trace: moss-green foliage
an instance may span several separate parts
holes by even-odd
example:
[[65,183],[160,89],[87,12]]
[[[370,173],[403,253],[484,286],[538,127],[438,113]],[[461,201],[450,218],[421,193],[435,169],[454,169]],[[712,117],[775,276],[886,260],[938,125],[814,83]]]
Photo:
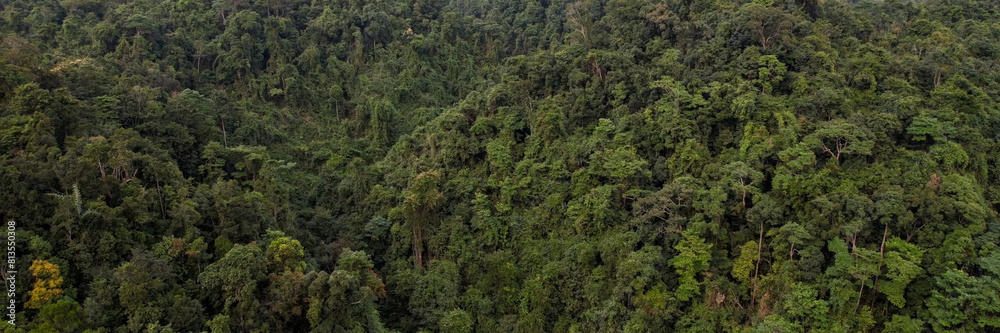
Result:
[[[17,221],[18,272],[29,272],[31,262],[46,262],[62,281],[53,297],[33,299],[28,288],[17,292],[17,331],[60,332],[422,332],[855,332],[988,331],[1000,328],[1000,168],[1000,4],[983,0],[872,1],[802,0],[681,1],[677,0],[455,1],[201,0],[61,1],[13,0],[0,3],[0,219]],[[24,289],[50,278],[21,273],[15,283]]]

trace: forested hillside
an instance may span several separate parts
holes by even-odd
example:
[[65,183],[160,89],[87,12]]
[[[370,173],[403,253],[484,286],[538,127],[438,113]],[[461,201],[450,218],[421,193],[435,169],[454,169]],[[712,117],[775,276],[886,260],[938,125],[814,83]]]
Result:
[[9,332],[987,332],[1000,328],[1000,2],[989,0],[866,1],[816,0],[79,0],[1,0],[0,19],[0,218],[16,223],[16,321]]

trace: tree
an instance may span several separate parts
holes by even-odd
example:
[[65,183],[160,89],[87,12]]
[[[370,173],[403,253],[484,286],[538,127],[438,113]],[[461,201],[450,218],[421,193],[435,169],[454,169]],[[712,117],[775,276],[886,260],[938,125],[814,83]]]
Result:
[[272,239],[265,252],[269,269],[268,271],[272,273],[294,272],[296,271],[300,272],[304,270],[306,265],[303,261],[304,253],[304,249],[299,241],[284,235],[284,233],[279,231],[269,231],[268,234]]
[[935,289],[931,291],[930,297],[925,300],[930,321],[929,323],[933,329],[941,331],[953,328],[963,328],[994,329],[1000,327],[1000,313],[996,306],[998,280],[993,276],[979,278],[973,277],[964,272],[953,269],[948,270],[934,277],[935,283]]
[[835,254],[835,264],[828,269],[826,274],[835,277],[852,277],[858,281],[860,285],[857,295],[857,300],[853,307],[849,305],[843,294],[835,305],[841,314],[855,311],[860,308],[862,295],[866,286],[873,283],[871,279],[875,278],[878,274],[878,253],[861,247],[854,248],[852,252],[848,253],[847,245],[843,240],[837,239],[828,241],[828,249]]
[[213,294],[219,295],[213,290],[221,290],[222,311],[229,319],[229,323],[234,327],[240,329],[249,329],[260,325],[258,313],[261,309],[257,291],[263,283],[267,266],[260,248],[255,245],[245,245],[237,244],[218,261],[205,268],[204,272],[199,275],[198,280],[206,290]]
[[835,121],[823,124],[819,129],[803,138],[802,143],[813,149],[819,148],[824,152],[830,155],[833,160],[839,161],[842,155],[847,154],[851,154],[870,155],[874,144],[870,133],[864,129],[856,125],[841,121]]
[[908,243],[897,237],[894,237],[885,245],[890,251],[885,254],[884,260],[887,271],[886,276],[888,280],[883,282],[878,286],[878,290],[886,295],[891,303],[901,308],[905,306],[906,301],[904,296],[907,285],[925,271],[920,266],[924,251],[914,245]]
[[789,257],[789,261],[793,259],[796,251],[796,246],[801,246],[814,237],[800,224],[794,222],[790,222],[775,230],[773,229],[768,232],[768,236],[774,236],[776,240],[779,240],[787,244]]
[[75,332],[88,331],[91,326],[87,320],[83,308],[76,302],[66,297],[64,297],[56,302],[46,305],[39,311],[37,322],[41,324],[32,331],[47,332]]
[[830,307],[829,302],[820,298],[817,288],[805,283],[793,283],[790,292],[785,298],[784,307],[789,319],[792,319],[806,327],[821,328],[827,325],[830,319],[829,314]]
[[782,80],[787,73],[787,69],[786,65],[778,60],[776,56],[772,55],[764,55],[759,58],[758,63],[761,67],[759,67],[757,80],[759,85],[761,86],[761,94],[769,93],[773,93],[774,86],[782,81]]
[[30,269],[31,273],[35,278],[33,288],[29,293],[29,301],[25,303],[25,307],[31,309],[41,309],[50,303],[56,301],[62,297],[63,291],[62,287],[63,279],[58,266],[46,260],[33,260]]
[[710,250],[713,246],[710,244],[706,244],[703,238],[692,228],[684,232],[683,239],[674,247],[679,253],[674,258],[670,259],[669,264],[674,267],[676,272],[680,277],[680,283],[675,293],[678,300],[683,301],[687,301],[701,293],[700,285],[703,283],[697,280],[697,275],[707,269],[712,257]]
[[760,189],[754,185],[763,180],[763,173],[749,166],[745,162],[736,161],[723,166],[723,170],[727,175],[731,183],[731,189],[741,194],[743,208],[747,206],[747,194],[760,194]]
[[[898,1],[534,0],[500,1],[282,0],[7,0],[0,5],[0,220],[16,220],[18,269],[31,285],[15,295],[28,305],[4,331],[185,332],[422,332],[744,332],[991,331],[999,326],[1000,209],[1000,84],[1000,2],[981,0]],[[54,265],[30,275],[35,259]]]
[[882,332],[891,333],[915,333],[924,331],[925,327],[924,328],[925,323],[923,320],[910,318],[911,317],[900,315],[893,315],[891,321],[885,323],[885,328]]
[[443,202],[444,196],[438,189],[438,184],[441,176],[440,172],[435,170],[421,173],[414,178],[408,190],[404,192],[403,209],[403,213],[410,228],[413,239],[413,249],[415,264],[418,268],[423,267],[423,259],[424,249],[423,242],[424,238],[423,231],[433,220],[437,209]]
[[372,269],[373,265],[364,252],[345,250],[340,256],[337,265],[337,269],[330,273],[313,271],[307,274],[303,281],[308,287],[309,306],[306,316],[313,331],[352,331],[385,332],[384,328],[375,305],[377,298],[385,296],[385,286]]
[[747,20],[747,24],[752,33],[756,36],[762,49],[767,49],[777,43],[786,37],[787,31],[792,25],[792,16],[778,8],[771,6],[771,1],[755,1],[744,5],[740,9],[740,14]]
[[733,261],[733,265],[731,275],[738,280],[744,283],[747,283],[751,277],[751,273],[754,269],[754,262],[759,258],[758,249],[758,242],[748,241],[739,248],[739,257]]
[[137,331],[152,323],[160,322],[170,309],[165,309],[166,305],[164,299],[168,299],[168,288],[174,276],[166,262],[155,258],[147,253],[136,253],[130,261],[123,264],[115,270],[115,281],[118,285],[119,304],[123,309],[128,319],[127,327]]

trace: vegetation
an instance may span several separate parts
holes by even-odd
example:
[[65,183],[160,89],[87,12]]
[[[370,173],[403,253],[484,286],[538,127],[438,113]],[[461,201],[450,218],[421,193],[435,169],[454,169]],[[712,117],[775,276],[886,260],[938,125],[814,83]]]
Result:
[[985,0],[870,1],[774,0],[508,0],[323,0],[7,0],[0,3],[0,218],[17,221],[17,322],[7,332],[806,332],[979,332],[1000,330],[1000,2]]

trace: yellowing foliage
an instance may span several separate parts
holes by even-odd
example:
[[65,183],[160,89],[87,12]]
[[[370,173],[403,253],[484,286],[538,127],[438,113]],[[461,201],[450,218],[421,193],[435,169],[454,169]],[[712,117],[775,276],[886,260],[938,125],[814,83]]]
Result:
[[62,296],[63,290],[60,288],[63,282],[58,266],[45,260],[34,260],[30,267],[32,275],[35,276],[35,282],[33,288],[29,293],[29,300],[25,306],[31,309],[39,309]]

